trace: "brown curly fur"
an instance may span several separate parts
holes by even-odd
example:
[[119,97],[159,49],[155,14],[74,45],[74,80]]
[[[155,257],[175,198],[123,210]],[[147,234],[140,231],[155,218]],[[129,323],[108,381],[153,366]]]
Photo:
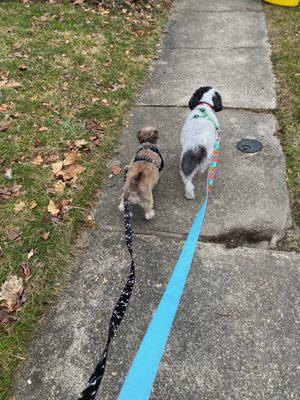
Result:
[[[141,161],[132,162],[129,167],[123,188],[121,202],[119,206],[120,211],[124,211],[124,200],[127,200],[129,204],[137,204],[144,209],[146,219],[152,219],[155,213],[153,209],[153,198],[152,191],[159,179],[159,169],[161,161],[159,155],[150,149],[146,148],[138,153],[140,157],[147,157],[153,160],[155,162]],[[158,137],[158,131],[152,127],[147,127],[140,130],[137,135],[139,142],[147,147],[147,143],[156,144]]]

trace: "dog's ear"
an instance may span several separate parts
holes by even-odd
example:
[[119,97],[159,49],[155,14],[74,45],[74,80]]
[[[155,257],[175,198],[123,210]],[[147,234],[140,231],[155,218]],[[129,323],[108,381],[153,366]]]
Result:
[[157,141],[159,137],[158,130],[154,129],[149,135],[148,139],[150,143],[156,144]]
[[189,99],[188,107],[192,110],[199,104],[204,94],[205,93],[211,89],[213,88],[208,86],[206,87],[201,87],[197,90],[194,93],[190,100]]
[[139,143],[142,143],[143,142],[145,138],[144,137],[144,132],[141,130],[140,129],[137,133],[137,136],[136,134],[138,141],[139,139]]
[[221,111],[223,108],[222,99],[219,93],[217,92],[215,92],[212,98],[212,99],[214,106],[214,110],[217,112]]

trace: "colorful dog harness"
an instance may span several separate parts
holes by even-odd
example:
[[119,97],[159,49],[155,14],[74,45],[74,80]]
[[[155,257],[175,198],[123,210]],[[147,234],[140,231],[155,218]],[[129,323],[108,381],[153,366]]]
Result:
[[217,122],[212,119],[207,111],[201,104],[206,104],[212,108],[213,110],[213,107],[208,103],[200,102],[198,106],[194,109],[200,112],[196,114],[192,117],[195,119],[205,119],[211,122],[213,125],[215,129],[215,140],[214,145],[213,154],[210,160],[207,177],[207,187],[208,191],[211,191],[215,178],[216,170],[219,154],[219,150],[220,138],[219,136],[220,128]]

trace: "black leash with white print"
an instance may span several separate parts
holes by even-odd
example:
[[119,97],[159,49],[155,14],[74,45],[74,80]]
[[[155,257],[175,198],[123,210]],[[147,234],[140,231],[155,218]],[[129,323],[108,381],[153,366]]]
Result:
[[[127,308],[133,289],[135,281],[135,265],[133,257],[132,236],[131,219],[128,202],[124,200],[124,211],[125,233],[125,240],[131,259],[131,263],[130,272],[126,283],[114,309],[109,324],[108,338],[100,359],[96,366],[94,371],[89,380],[86,387],[82,392],[78,400],[94,400],[102,380],[105,370],[107,355],[112,338],[113,339],[114,335],[121,323]],[[126,179],[127,169],[126,167],[125,172],[124,180]]]

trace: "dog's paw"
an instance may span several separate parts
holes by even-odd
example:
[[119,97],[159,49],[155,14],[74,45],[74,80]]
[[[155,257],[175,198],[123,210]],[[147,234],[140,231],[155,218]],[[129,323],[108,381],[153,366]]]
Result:
[[185,192],[185,195],[186,199],[190,199],[188,200],[194,199],[195,195],[194,196],[194,192],[192,192],[188,191],[190,192]]
[[152,209],[151,211],[145,213],[145,219],[148,220],[152,219],[154,217],[155,213],[156,212]]

